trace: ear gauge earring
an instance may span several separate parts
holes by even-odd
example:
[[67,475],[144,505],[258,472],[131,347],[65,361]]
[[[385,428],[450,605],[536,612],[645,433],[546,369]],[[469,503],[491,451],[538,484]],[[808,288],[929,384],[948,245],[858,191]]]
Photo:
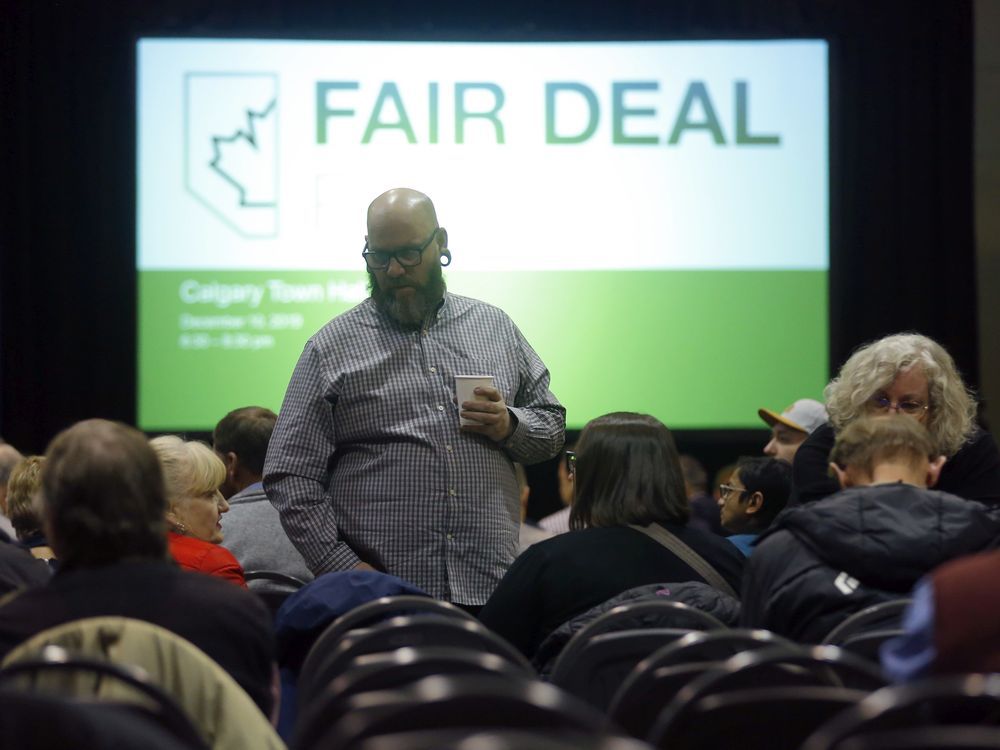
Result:
[[[452,258],[450,251],[446,248],[441,251],[440,256],[441,260],[440,264],[442,267],[446,267],[450,265]],[[447,262],[444,262],[446,258]]]

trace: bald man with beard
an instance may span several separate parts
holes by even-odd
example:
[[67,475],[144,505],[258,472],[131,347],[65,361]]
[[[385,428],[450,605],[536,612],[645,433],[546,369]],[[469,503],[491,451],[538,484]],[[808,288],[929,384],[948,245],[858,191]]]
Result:
[[[432,200],[416,190],[398,187],[377,197],[368,208],[364,256],[369,276],[371,298],[329,322],[308,341],[292,375],[265,461],[264,487],[289,536],[316,575],[330,571],[372,568],[401,577],[437,597],[474,609],[485,602],[518,551],[519,489],[512,462],[531,464],[556,456],[564,442],[565,410],[549,390],[549,372],[508,315],[491,305],[447,292],[441,268],[451,263],[447,230],[439,225]],[[455,375],[493,375],[495,388],[477,388],[477,400],[455,403]],[[473,422],[460,428],[459,415]]]

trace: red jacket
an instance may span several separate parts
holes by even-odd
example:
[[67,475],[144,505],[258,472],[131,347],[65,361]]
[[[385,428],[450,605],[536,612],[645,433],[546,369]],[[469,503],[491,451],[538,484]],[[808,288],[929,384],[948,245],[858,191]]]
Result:
[[192,537],[178,534],[171,531],[168,535],[170,553],[178,564],[185,569],[220,577],[246,588],[243,570],[236,558],[224,547]]

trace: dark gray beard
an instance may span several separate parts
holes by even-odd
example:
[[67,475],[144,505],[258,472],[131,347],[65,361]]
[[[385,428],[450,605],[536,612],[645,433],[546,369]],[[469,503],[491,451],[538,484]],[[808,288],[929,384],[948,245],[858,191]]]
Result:
[[398,298],[391,289],[381,290],[373,274],[369,271],[369,287],[371,296],[377,308],[386,314],[405,329],[415,330],[420,328],[429,314],[437,308],[443,298],[446,288],[440,265],[435,263],[426,283],[423,287],[414,287],[414,294],[406,298]]

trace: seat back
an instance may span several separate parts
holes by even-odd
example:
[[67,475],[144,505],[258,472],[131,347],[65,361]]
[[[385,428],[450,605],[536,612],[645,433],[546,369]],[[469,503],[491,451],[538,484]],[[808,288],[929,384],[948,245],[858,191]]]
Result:
[[581,731],[536,729],[538,730],[498,729],[485,730],[475,729],[448,729],[404,732],[374,737],[359,744],[353,750],[650,750],[650,746],[635,739],[610,735],[596,735]]
[[852,738],[875,737],[881,733],[924,728],[1000,726],[1000,674],[990,674],[931,679],[886,687],[875,692],[855,707],[835,717],[809,737],[803,745],[803,750],[829,750],[839,748]]
[[303,705],[295,729],[295,745],[299,747],[313,744],[326,728],[345,714],[353,696],[365,693],[399,689],[430,676],[441,675],[485,674],[516,680],[532,679],[530,672],[498,655],[467,650],[463,648],[435,646],[436,647],[402,648],[391,652],[360,655],[351,661],[341,675],[325,686],[308,705]]
[[250,591],[254,593],[268,608],[273,617],[287,598],[296,591],[305,586],[307,582],[279,571],[263,570],[252,570],[244,573],[244,578]]
[[907,598],[883,602],[864,609],[851,615],[832,629],[823,639],[824,644],[843,646],[847,640],[861,633],[878,630],[898,630],[901,625],[901,619],[906,608],[912,600]]
[[349,663],[359,655],[392,651],[399,648],[436,646],[462,648],[501,656],[522,669],[526,674],[533,675],[533,671],[528,661],[516,648],[477,621],[432,614],[418,614],[390,618],[371,627],[352,630],[345,634],[329,653],[320,655],[306,682],[300,678],[299,689],[300,702],[308,700],[308,696],[320,690],[331,680],[342,674]]
[[294,576],[278,571],[256,569],[245,572],[244,577],[248,584],[255,581],[264,581],[274,583],[292,591],[297,590],[305,586],[307,582]]
[[972,726],[935,726],[877,732],[847,739],[837,745],[838,750],[940,750],[944,748],[948,750],[994,750],[1000,747],[1000,727]]
[[798,686],[794,687],[756,687],[705,696],[697,701],[691,709],[691,719],[681,731],[659,737],[660,747],[693,750],[713,750],[717,748],[738,747],[742,750],[797,750],[808,735],[832,717],[858,703],[868,695],[866,691],[830,686]]
[[608,707],[609,716],[632,736],[643,738],[647,735],[658,714],[685,684],[708,669],[717,666],[735,654],[776,645],[794,645],[789,641],[768,631],[732,629],[690,633],[656,651],[638,663],[622,683]]
[[[184,747],[208,748],[200,729],[194,725],[188,715],[174,699],[148,679],[145,672],[134,667],[72,656],[62,647],[51,645],[42,649],[37,658],[16,661],[0,669],[0,689],[38,698],[35,702],[25,701],[22,708],[26,712],[15,725],[23,728],[34,723],[37,732],[41,726],[52,722],[52,715],[44,716],[29,714],[47,703],[86,702],[96,696],[123,714],[127,713],[144,719],[146,724],[168,734]],[[83,726],[101,714],[88,714],[81,709],[78,716]],[[1,713],[9,718],[15,709],[14,704],[5,702]],[[11,741],[10,735],[4,733],[5,741]],[[141,733],[141,726],[135,729]]]
[[633,737],[644,739],[648,736],[658,716],[686,685],[709,671],[719,669],[722,662],[691,662],[693,663],[660,667],[643,673],[642,679],[627,686],[623,684],[614,698],[608,710],[610,720]]
[[[283,744],[266,718],[242,688],[210,658],[189,642],[168,630],[147,622],[121,617],[97,617],[73,621],[39,633],[9,653],[2,664],[5,668],[23,661],[37,660],[49,645],[60,646],[71,654],[118,665],[131,665],[142,669],[151,681],[176,702],[199,729],[206,742],[215,750],[270,750],[283,748]],[[102,682],[73,682],[76,695],[117,700],[121,693]]]
[[831,646],[806,647],[784,645],[738,654],[697,678],[681,689],[673,700],[659,714],[646,739],[660,747],[669,738],[683,737],[689,730],[696,714],[695,705],[704,697],[744,689],[813,686],[846,687],[867,691],[877,689],[885,684],[880,672],[875,666],[861,658]]
[[606,633],[625,630],[638,630],[655,628],[685,631],[726,629],[723,624],[711,615],[679,602],[665,600],[641,600],[620,605],[597,617],[575,633],[555,659],[551,674],[551,680],[564,679],[559,673],[573,663],[575,656],[592,637]]
[[601,713],[555,687],[537,680],[526,680],[486,675],[431,676],[401,689],[357,694],[349,700],[345,713],[316,743],[301,746],[300,750],[353,747],[362,741],[373,737],[411,731],[453,729],[521,729],[568,730],[598,735],[603,733],[604,718]]
[[891,639],[906,634],[902,628],[896,629],[881,629],[856,633],[843,637],[838,645],[843,649],[877,664],[880,664],[880,649],[883,643]]
[[603,711],[608,709],[615,694],[636,665],[655,651],[687,634],[687,630],[667,628],[653,628],[646,630],[632,630],[600,633],[589,638],[571,652],[564,652],[557,661],[551,677],[551,682]]
[[476,622],[475,618],[463,610],[449,603],[427,597],[412,595],[400,595],[379,598],[365,603],[345,613],[329,624],[314,641],[304,659],[298,675],[298,690],[312,690],[314,673],[323,659],[336,645],[344,635],[354,629],[369,626],[394,616],[413,614],[433,614]]
[[[86,748],[90,750],[117,750],[140,747],[144,750],[209,750],[200,735],[184,716],[179,725],[156,713],[133,704],[98,703],[61,696],[25,692],[7,687],[0,687],[0,733],[4,746],[24,750],[51,750],[55,748]],[[184,737],[186,730],[192,733]]]

